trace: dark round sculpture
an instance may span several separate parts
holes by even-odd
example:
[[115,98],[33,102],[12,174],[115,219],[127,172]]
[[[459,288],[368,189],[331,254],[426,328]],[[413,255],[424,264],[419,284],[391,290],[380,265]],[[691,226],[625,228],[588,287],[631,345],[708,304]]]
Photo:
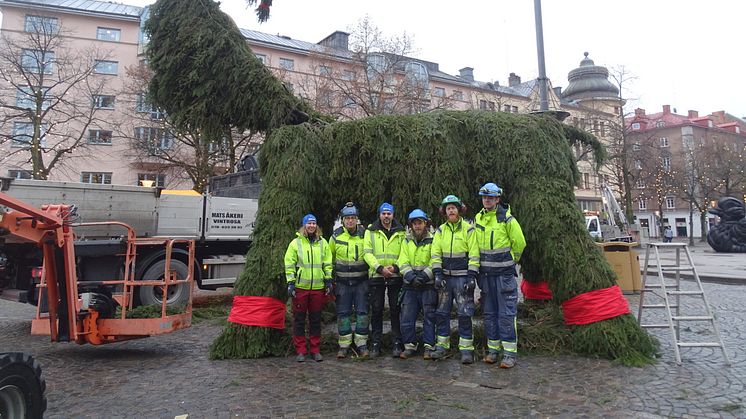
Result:
[[746,206],[743,202],[736,198],[730,197],[724,197],[719,199],[718,203],[716,208],[712,208],[708,212],[720,217],[720,222],[711,228],[707,235],[708,242],[713,249],[718,252],[739,253],[746,253]]

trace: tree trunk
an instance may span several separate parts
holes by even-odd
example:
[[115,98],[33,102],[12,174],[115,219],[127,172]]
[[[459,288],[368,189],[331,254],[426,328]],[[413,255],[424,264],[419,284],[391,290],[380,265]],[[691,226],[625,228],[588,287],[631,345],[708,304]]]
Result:
[[707,234],[709,230],[708,225],[709,227],[708,220],[708,214],[705,210],[704,212],[700,212],[700,219],[701,233],[700,242],[706,242],[707,240]]

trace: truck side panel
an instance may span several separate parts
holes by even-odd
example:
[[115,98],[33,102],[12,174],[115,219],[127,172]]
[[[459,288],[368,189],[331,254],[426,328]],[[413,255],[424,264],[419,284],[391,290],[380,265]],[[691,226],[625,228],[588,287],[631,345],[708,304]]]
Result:
[[165,193],[161,195],[158,210],[158,221],[157,235],[175,238],[181,238],[200,239],[202,235],[203,202],[204,198],[200,195],[173,195]]
[[206,220],[205,238],[208,240],[250,240],[253,233],[254,223],[258,207],[258,201],[254,199],[246,199],[208,196],[205,214]]

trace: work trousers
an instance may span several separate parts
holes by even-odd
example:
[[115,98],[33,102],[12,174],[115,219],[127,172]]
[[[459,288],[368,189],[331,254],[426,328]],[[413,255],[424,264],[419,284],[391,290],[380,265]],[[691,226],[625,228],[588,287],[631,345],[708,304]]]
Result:
[[436,311],[437,345],[446,349],[450,348],[450,314],[454,298],[456,302],[458,324],[459,342],[459,350],[466,351],[474,351],[473,340],[472,317],[475,311],[474,296],[473,290],[469,291],[465,290],[465,286],[469,280],[469,276],[451,276],[445,275],[445,285],[443,289],[439,290],[438,299],[438,305]]
[[294,317],[293,324],[293,342],[297,354],[307,354],[307,343],[305,329],[306,319],[308,316],[309,324],[309,332],[310,354],[320,353],[321,323],[321,312],[326,300],[324,290],[305,290],[296,288],[296,297],[292,299]]
[[339,338],[338,342],[340,347],[345,349],[350,347],[353,341],[353,331],[350,317],[354,311],[356,317],[356,321],[354,333],[354,342],[357,347],[361,347],[367,344],[369,329],[368,304],[368,283],[367,278],[363,279],[337,279],[335,287],[337,319]]
[[371,320],[370,324],[371,330],[371,343],[380,347],[383,328],[383,323],[384,301],[387,294],[388,298],[391,321],[391,329],[392,341],[395,343],[401,343],[400,318],[400,308],[398,300],[399,295],[402,285],[402,278],[385,279],[382,283],[379,279],[369,284],[369,294],[371,309]]
[[406,349],[417,350],[416,321],[419,313],[423,312],[423,330],[422,334],[424,347],[426,349],[434,349],[435,343],[435,310],[437,303],[437,293],[431,284],[423,288],[406,287],[402,289],[401,304],[401,328],[402,340]]
[[480,274],[478,283],[481,291],[481,302],[483,309],[483,320],[487,342],[489,352],[498,352],[502,350],[515,354],[517,350],[517,342],[516,319],[518,299],[517,282],[514,272],[506,273],[486,273]]

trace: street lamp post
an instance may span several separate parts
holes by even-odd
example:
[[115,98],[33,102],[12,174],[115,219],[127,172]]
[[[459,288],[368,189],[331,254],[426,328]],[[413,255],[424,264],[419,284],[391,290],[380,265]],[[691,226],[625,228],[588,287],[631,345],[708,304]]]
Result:
[[541,10],[541,0],[534,0],[537,49],[538,58],[539,74],[538,82],[539,84],[540,106],[540,112],[548,112],[548,90],[545,63],[543,35],[542,13]]

